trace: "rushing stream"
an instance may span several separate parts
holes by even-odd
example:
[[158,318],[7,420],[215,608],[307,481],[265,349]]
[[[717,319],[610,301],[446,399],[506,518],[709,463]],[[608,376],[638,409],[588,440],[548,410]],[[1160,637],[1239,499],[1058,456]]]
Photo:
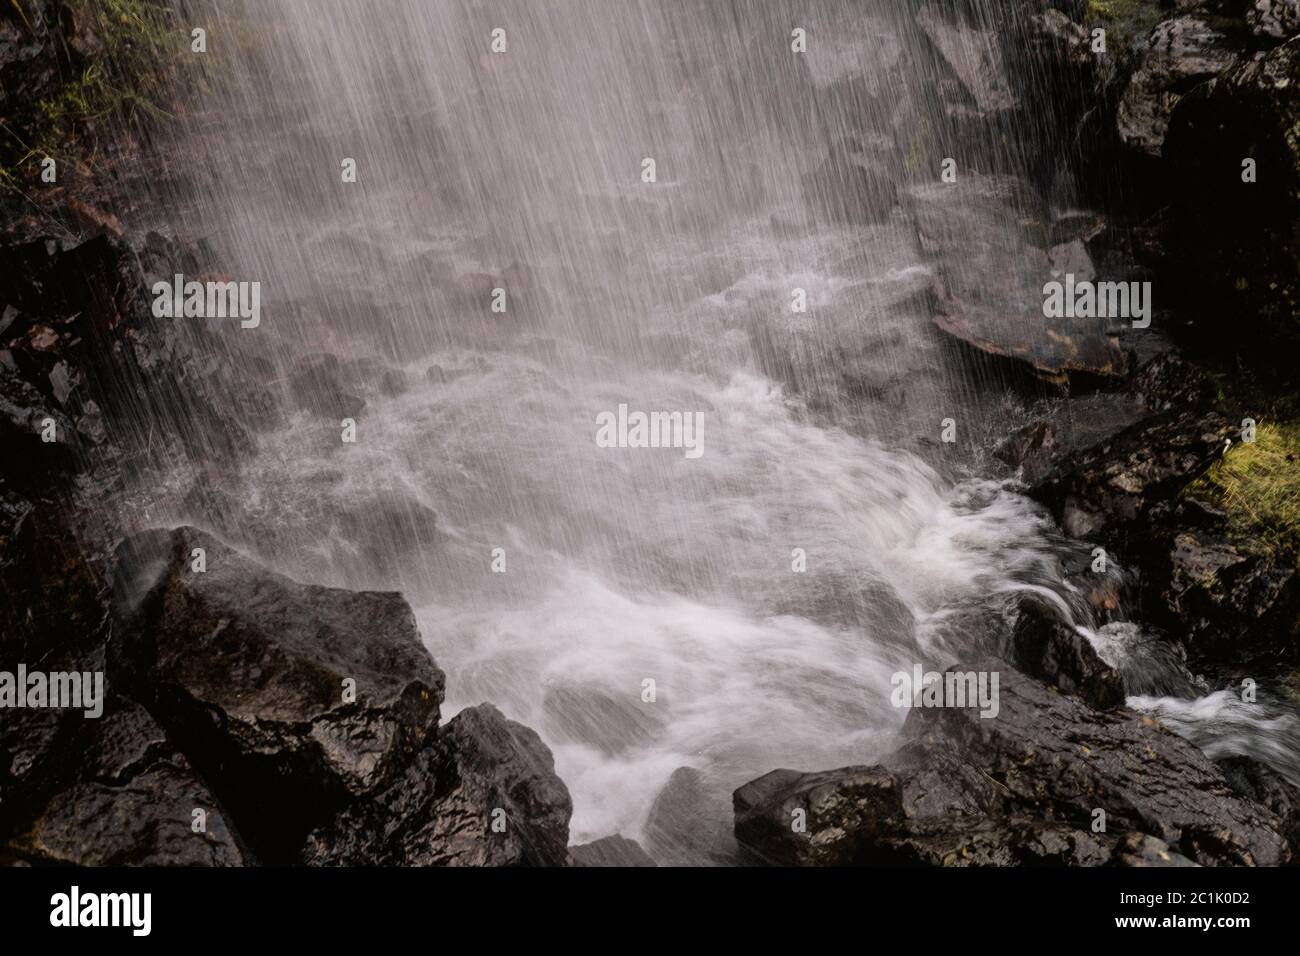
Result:
[[[851,67],[884,84],[897,73],[874,72],[909,43],[885,0],[858,3],[371,0],[250,0],[211,25],[213,68],[228,74],[174,145],[171,207],[189,211],[183,231],[207,237],[229,277],[263,283],[263,325],[246,331],[278,370],[289,425],[265,436],[252,463],[178,475],[137,521],[200,523],[296,578],[351,587],[402,589],[416,610],[426,645],[449,677],[444,717],[485,699],[542,733],[575,800],[572,843],[618,833],[637,838],[656,795],[677,767],[699,768],[724,827],[731,789],[777,766],[813,769],[870,762],[888,752],[905,713],[889,704],[889,675],[918,661],[937,667],[998,638],[1014,593],[1033,588],[1084,628],[1096,625],[1063,569],[1089,549],[1060,539],[1044,513],[1009,486],[979,478],[978,460],[947,461],[938,442],[907,440],[984,401],[977,373],[945,353],[923,307],[930,269],[903,214],[860,225],[819,214],[806,183],[835,143],[852,134],[789,48],[792,23],[828,40],[807,67],[813,78]],[[1240,715],[1170,659],[1148,653],[1135,625],[1112,625],[1092,635],[1104,656],[1131,671],[1135,700],[1214,753],[1253,752],[1297,777],[1294,717]],[[597,443],[597,415],[634,410],[702,413],[698,458],[679,448],[606,448]],[[836,360],[821,331],[848,323],[864,330],[870,366],[898,389],[848,397],[806,385]],[[807,350],[801,391],[777,378],[754,330],[761,313],[784,315]],[[881,88],[862,103],[863,123],[907,90]],[[809,314],[790,313],[794,288],[807,290]],[[340,440],[343,419],[356,421],[356,442]],[[356,160],[356,183],[342,182],[343,160]],[[505,53],[490,51],[496,27],[505,31]]]

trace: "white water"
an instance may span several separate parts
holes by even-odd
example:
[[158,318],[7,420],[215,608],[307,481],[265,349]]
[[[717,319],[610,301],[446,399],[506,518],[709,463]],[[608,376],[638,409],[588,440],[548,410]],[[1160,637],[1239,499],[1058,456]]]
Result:
[[[727,4],[373,2],[364,14],[337,0],[255,0],[212,27],[217,67],[245,78],[193,123],[176,148],[177,173],[191,185],[179,195],[233,277],[263,282],[265,320],[256,348],[276,365],[290,419],[237,474],[213,462],[146,517],[202,523],[300,579],[358,587],[402,588],[415,608],[427,646],[449,676],[445,717],[485,699],[542,733],[575,800],[571,842],[641,833],[653,799],[676,767],[701,768],[713,802],[700,813],[725,815],[731,789],[777,766],[811,769],[870,762],[887,752],[905,713],[889,706],[889,674],[919,661],[937,667],[996,642],[1000,611],[1013,591],[1033,586],[1075,615],[1085,606],[1059,571],[1064,546],[1030,502],[991,482],[955,479],[969,462],[903,451],[897,440],[974,406],[973,380],[944,354],[917,297],[930,278],[906,218],[849,226],[814,214],[800,182],[841,135],[845,114],[874,124],[875,99],[847,114],[820,101],[787,52],[791,8],[779,3],[738,19]],[[704,455],[695,461],[674,450],[597,448],[594,417],[625,402],[635,409],[704,413]],[[849,49],[904,46],[881,4],[824,4],[799,15]],[[345,407],[332,390],[292,384],[295,371],[315,352],[363,364],[346,387],[365,399],[355,445],[338,440]],[[752,333],[767,313],[783,314],[815,410],[772,379]],[[835,329],[849,328],[865,346],[859,360],[882,388],[850,401],[838,386]],[[792,287],[808,289],[812,316],[788,317]],[[511,52],[488,53],[489,30],[507,26]],[[358,183],[339,183],[341,157],[358,158]],[[489,313],[490,289],[507,288],[509,312]],[[657,157],[659,183],[640,182],[642,157]],[[235,43],[247,21],[260,25],[256,42]],[[494,548],[504,549],[506,573],[491,571]],[[807,572],[792,570],[794,548],[806,551]],[[406,388],[378,386],[396,372]]]

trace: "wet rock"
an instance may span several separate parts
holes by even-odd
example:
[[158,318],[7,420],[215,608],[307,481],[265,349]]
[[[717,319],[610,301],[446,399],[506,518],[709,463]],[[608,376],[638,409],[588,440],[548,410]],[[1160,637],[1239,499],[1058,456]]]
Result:
[[1066,693],[1076,695],[1095,708],[1101,710],[1122,706],[1125,701],[1124,687],[1119,673],[1103,661],[1086,638],[1064,622],[1048,606],[1034,599],[1026,599],[1021,604],[1011,643],[1012,662],[1025,673],[1038,678]]
[[1010,176],[980,176],[966,172],[954,184],[936,183],[914,187],[908,195],[923,249],[935,265],[938,310],[934,320],[942,330],[981,351],[1022,362],[1042,378],[1061,383],[1073,372],[1114,379],[1127,372],[1128,359],[1117,343],[1118,328],[1108,319],[1049,319],[1044,316],[1044,285],[1053,278],[1048,217],[1041,198],[1023,181]]
[[572,860],[571,865],[579,867],[656,867],[656,863],[641,847],[636,841],[628,839],[620,835],[613,835],[590,843],[572,847],[570,851]]
[[547,689],[543,701],[547,728],[555,738],[593,747],[608,755],[616,755],[631,747],[642,747],[653,743],[662,728],[663,719],[660,711],[643,704],[635,694],[617,697],[589,686],[560,686]]
[[734,852],[730,821],[731,815],[725,795],[710,787],[703,773],[696,768],[681,767],[674,772],[656,798],[648,814],[644,831],[647,848],[655,859],[672,866],[706,865],[729,861]]
[[437,738],[417,756],[405,773],[387,789],[344,810],[333,820],[310,835],[302,858],[314,865],[499,866],[564,866],[568,861],[568,824],[573,808],[567,789],[555,774],[552,755],[535,732],[502,716],[493,706],[485,704],[463,711],[438,731]]
[[803,773],[778,769],[739,788],[734,793],[735,833],[738,844],[758,861],[785,866],[847,866],[889,861],[893,854],[891,839],[902,828],[904,815],[898,783],[888,771],[878,767],[851,767],[822,773]]
[[[398,775],[436,727],[444,677],[422,647],[411,610],[399,594],[349,591],[302,585],[268,571],[195,528],[138,534],[119,547],[114,593],[113,675],[137,694],[161,720],[193,761],[229,797],[230,810],[246,825],[249,841],[268,857],[288,853],[317,818],[350,798],[377,791]],[[203,548],[206,570],[194,571],[194,550]]]
[[1091,448],[1070,455],[1029,492],[1050,507],[1063,530],[1073,537],[1089,539],[1122,529],[1147,516],[1153,506],[1164,503],[1204,471],[1223,450],[1228,440],[1240,431],[1217,413],[1173,409],[1133,426]]
[[1159,23],[1153,31],[1142,61],[1131,77],[1117,112],[1117,125],[1120,137],[1124,143],[1153,157],[1160,157],[1172,114],[1179,101],[1191,88],[1231,67],[1238,59],[1225,36],[1195,16],[1181,16]]
[[1222,664],[1267,666],[1300,659],[1300,568],[1289,556],[1261,549],[1227,531],[1205,526],[1204,518],[1183,506],[1169,522],[1167,558],[1162,555],[1152,566],[1153,590],[1160,595],[1170,628],[1177,630],[1194,659]]
[[916,22],[939,50],[950,66],[959,77],[980,111],[990,113],[1014,109],[1019,105],[1009,77],[999,34],[988,25],[978,24],[964,18],[949,5],[927,4],[916,13]]
[[1154,358],[1139,369],[1129,383],[1129,391],[1147,407],[1156,412],[1163,412],[1175,407],[1185,409],[1203,407],[1213,399],[1213,388],[1202,369],[1184,359],[1178,352],[1168,351]]
[[[970,708],[912,709],[903,728],[904,745],[881,765],[807,774],[786,770],[774,772],[736,791],[736,834],[743,847],[765,861],[790,864],[923,863],[933,865],[1056,863],[1181,864],[1179,857],[1203,865],[1277,865],[1289,857],[1281,819],[1267,807],[1241,797],[1198,749],[1149,718],[1123,708],[1104,712],[1019,674],[995,660],[984,660],[974,669],[1000,671],[1000,709],[996,718],[986,719]],[[1106,831],[1091,832],[1096,808],[1106,811]],[[802,816],[806,829],[791,825]]]
[[[1233,315],[1230,331],[1210,320],[1194,328],[1207,344],[1221,345],[1224,335],[1264,367],[1289,375],[1300,343],[1300,143],[1294,133],[1300,121],[1300,40],[1299,36],[1265,54],[1258,55],[1184,96],[1173,115],[1164,153],[1174,198],[1171,234],[1171,265],[1179,282],[1194,292],[1194,307],[1204,316]],[[1257,182],[1243,182],[1245,159],[1254,160]]]
[[1253,33],[1260,37],[1275,40],[1289,39],[1300,33],[1300,0],[1255,0],[1246,17]]
[[[12,842],[10,847],[36,863],[90,866],[233,866],[251,862],[230,829],[226,815],[216,798],[145,710],[137,704],[121,701],[101,718],[85,722],[74,750],[78,764],[72,781],[56,788]],[[204,811],[202,830],[195,832],[195,809]]]
[[1244,797],[1268,808],[1280,821],[1280,832],[1287,839],[1292,851],[1292,863],[1300,852],[1300,789],[1288,782],[1277,772],[1268,766],[1249,757],[1235,756],[1217,760],[1217,765],[1233,789]]
[[0,472],[0,662],[14,663],[41,660],[48,664],[73,665],[101,654],[100,647],[108,627],[108,595],[98,564],[98,553],[92,542],[85,539],[68,502],[35,495],[20,495]]
[[994,451],[995,457],[1021,472],[1027,482],[1039,477],[1050,468],[1056,445],[1056,427],[1048,421],[1036,421],[1019,428],[999,444]]
[[[0,362],[0,441],[6,449],[5,473],[12,481],[34,488],[47,487],[56,476],[67,473],[74,467],[77,453],[76,432],[71,422],[52,398],[44,394],[15,368]],[[53,437],[54,441],[45,441],[47,435]]]

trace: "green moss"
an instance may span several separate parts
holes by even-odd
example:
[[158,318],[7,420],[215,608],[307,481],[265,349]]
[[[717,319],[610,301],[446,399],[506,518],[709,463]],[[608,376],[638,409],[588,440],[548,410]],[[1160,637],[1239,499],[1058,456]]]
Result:
[[1248,550],[1292,557],[1300,556],[1300,420],[1279,422],[1260,422],[1256,429],[1256,440],[1252,443],[1237,442],[1200,478],[1189,486],[1184,493],[1207,501],[1228,513],[1229,530]]

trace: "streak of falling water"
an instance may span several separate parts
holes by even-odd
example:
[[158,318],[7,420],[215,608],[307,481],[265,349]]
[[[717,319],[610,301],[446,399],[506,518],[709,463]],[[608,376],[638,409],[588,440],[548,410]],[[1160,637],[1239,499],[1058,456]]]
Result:
[[[845,138],[897,141],[928,107],[915,93],[930,85],[891,0],[813,3],[401,0],[249,0],[182,17],[208,26],[215,77],[209,99],[183,124],[172,154],[179,187],[159,207],[188,210],[182,231],[208,236],[229,277],[263,283],[264,316],[255,347],[274,367],[290,417],[248,465],[177,476],[174,496],[151,513],[212,527],[295,577],[354,587],[401,587],[414,606],[428,647],[449,676],[446,714],[487,699],[543,734],[575,799],[572,842],[642,831],[653,799],[678,766],[702,771],[699,815],[726,831],[731,788],[780,765],[809,769],[868,762],[886,751],[904,715],[888,705],[889,674],[918,660],[942,665],[989,637],[1004,596],[1032,586],[1085,613],[1059,569],[1062,546],[1030,503],[991,482],[951,482],[885,436],[973,400],[976,381],[940,362],[927,316],[913,305],[929,278],[912,229],[896,214],[865,225],[825,211],[842,198],[817,170]],[[906,405],[810,407],[772,381],[755,351],[754,312],[788,312],[792,287],[807,288],[827,325],[853,323],[872,339],[879,375],[922,383]],[[703,456],[692,461],[679,450],[597,448],[595,418],[618,407],[703,413]],[[789,55],[792,23],[823,39],[817,58]],[[339,421],[356,418],[358,442],[340,443]],[[725,833],[692,859],[727,854]],[[357,182],[341,183],[342,160],[356,160]],[[489,52],[496,27],[505,30],[506,53]],[[489,310],[495,288],[505,290],[506,312]],[[642,182],[644,159],[655,160],[657,182]],[[807,572],[792,571],[794,548],[806,552]],[[837,76],[864,78],[836,93]],[[506,573],[490,570],[499,547]]]

